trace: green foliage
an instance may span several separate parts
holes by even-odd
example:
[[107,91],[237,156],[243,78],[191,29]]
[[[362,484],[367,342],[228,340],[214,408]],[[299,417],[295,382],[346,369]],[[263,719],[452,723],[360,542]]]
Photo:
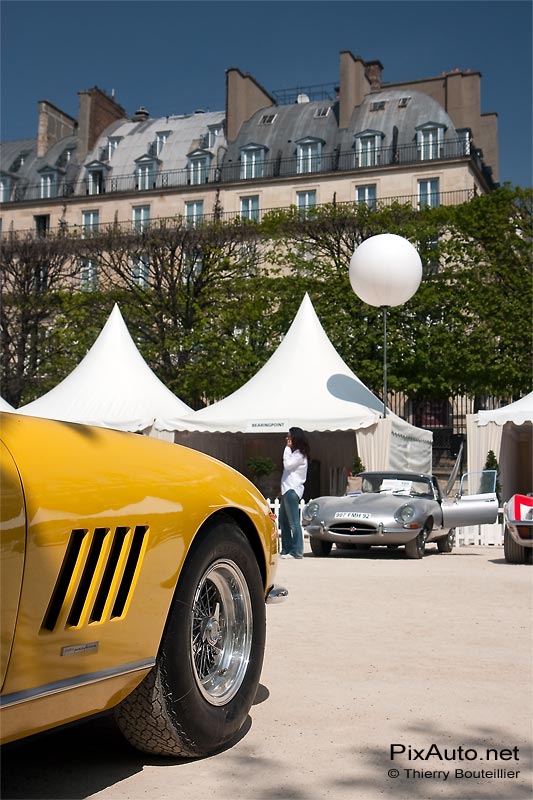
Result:
[[352,470],[354,475],[357,475],[362,472],[366,469],[358,455],[357,454],[354,458]]
[[[496,457],[494,451],[490,450],[488,452],[486,461],[484,466],[484,470],[495,470],[497,475],[496,482],[496,494],[500,503],[501,503],[501,487],[498,479],[499,477],[499,465]],[[481,491],[483,492],[483,478],[482,481],[482,487]],[[491,482],[490,488],[492,488],[492,484]]]
[[246,467],[249,474],[256,479],[260,477],[270,475],[275,468],[274,462],[268,457],[250,457],[246,463]]
[[[260,225],[236,221],[189,227],[179,218],[154,224],[140,232],[112,227],[85,238],[71,234],[41,239],[11,237],[3,243],[0,270],[2,300],[0,334],[2,395],[15,406],[32,399],[56,385],[76,366],[95,340],[116,301],[142,355],[161,380],[184,401],[196,408],[229,395],[254,375],[276,349],[293,320],[305,293],[309,294],[325,332],[344,361],[377,396],[382,395],[383,311],[362,303],[350,286],[348,268],[354,249],[369,236],[385,232],[399,233],[417,246],[424,268],[422,284],[408,304],[388,310],[388,390],[407,393],[412,399],[464,395],[519,396],[531,390],[531,362],[533,283],[531,279],[532,191],[505,186],[489,195],[477,197],[464,205],[415,211],[410,205],[329,204],[303,213],[295,208],[269,213]],[[98,265],[99,288],[92,292],[78,292],[80,269],[85,258]],[[146,281],[136,279],[131,263],[141,259],[146,267]]]

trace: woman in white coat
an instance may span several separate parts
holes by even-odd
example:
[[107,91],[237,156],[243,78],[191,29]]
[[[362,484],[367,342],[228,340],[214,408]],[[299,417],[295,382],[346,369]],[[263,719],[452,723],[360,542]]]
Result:
[[286,444],[283,454],[283,471],[281,481],[281,498],[279,518],[282,544],[281,557],[299,559],[303,558],[303,535],[300,520],[299,505],[303,495],[307,472],[310,452],[307,438],[303,430],[298,427],[291,427],[286,437]]

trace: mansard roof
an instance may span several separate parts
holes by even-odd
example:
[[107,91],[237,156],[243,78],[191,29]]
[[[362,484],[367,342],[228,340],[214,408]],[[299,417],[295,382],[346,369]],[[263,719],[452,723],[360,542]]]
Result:
[[[217,126],[223,123],[225,115],[223,111],[215,112],[196,113],[184,116],[174,116],[155,118],[140,122],[125,120],[120,120],[109,126],[99,138],[93,150],[87,154],[85,164],[100,158],[109,138],[122,137],[116,148],[111,154],[107,162],[115,175],[129,174],[137,162],[147,156],[158,159],[162,170],[182,169],[187,166],[188,154],[199,147],[200,142],[208,135],[209,129]],[[154,150],[157,134],[163,132],[167,134],[166,142],[161,147],[158,153]],[[222,136],[213,149],[209,148],[210,153],[215,154],[223,142]]]

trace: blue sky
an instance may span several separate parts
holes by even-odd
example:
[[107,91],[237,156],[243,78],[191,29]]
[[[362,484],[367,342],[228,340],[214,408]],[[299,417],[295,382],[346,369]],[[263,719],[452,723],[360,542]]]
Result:
[[194,0],[1,0],[0,136],[4,140],[36,137],[38,100],[46,99],[76,118],[78,111],[78,91],[97,86],[110,92],[129,114],[144,105],[153,117],[187,113],[199,108],[223,111],[225,103],[225,70],[232,66],[250,74],[269,91],[286,88],[339,82],[339,52],[346,49],[366,60],[380,60],[384,67],[383,81],[392,82],[435,76],[455,68],[481,71],[481,111],[498,113],[500,156],[500,180],[523,186],[532,186],[532,4],[530,0],[374,0],[370,2],[354,0]]

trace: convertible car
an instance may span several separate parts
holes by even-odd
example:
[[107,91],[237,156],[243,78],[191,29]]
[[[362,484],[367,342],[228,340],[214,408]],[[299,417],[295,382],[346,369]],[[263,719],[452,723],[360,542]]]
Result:
[[246,478],[213,458],[183,447],[131,434],[7,413],[0,415],[1,481],[1,666],[0,729],[3,744],[112,708],[119,727],[132,745],[148,753],[193,757],[216,751],[233,740],[246,718],[258,688],[265,643],[265,602],[282,600],[287,591],[273,584],[278,550],[276,525],[265,499]]
[[458,494],[453,498],[444,497],[435,476],[426,474],[395,472],[364,472],[359,475],[361,490],[342,497],[326,496],[311,500],[302,511],[302,524],[309,535],[312,552],[318,556],[328,556],[334,543],[338,547],[365,549],[378,545],[390,547],[404,546],[406,557],[413,559],[422,559],[427,542],[436,542],[439,552],[450,553],[453,548],[455,527],[496,522],[498,510],[498,502],[496,494],[496,470],[485,470],[478,473],[468,473],[462,476]]

